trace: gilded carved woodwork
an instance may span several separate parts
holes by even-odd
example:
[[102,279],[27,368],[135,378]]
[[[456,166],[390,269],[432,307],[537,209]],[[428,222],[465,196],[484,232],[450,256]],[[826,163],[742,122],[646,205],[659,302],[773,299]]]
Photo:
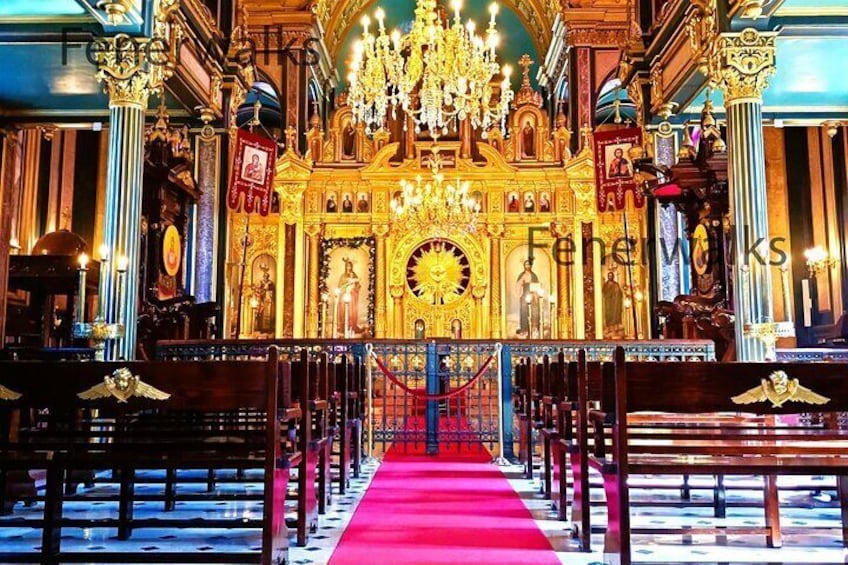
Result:
[[718,40],[714,61],[711,67],[710,78],[724,91],[726,103],[744,100],[761,100],[763,91],[767,88],[769,78],[776,72],[775,61],[776,50],[775,42],[778,33],[760,32],[752,28],[748,28],[739,33],[723,33]]

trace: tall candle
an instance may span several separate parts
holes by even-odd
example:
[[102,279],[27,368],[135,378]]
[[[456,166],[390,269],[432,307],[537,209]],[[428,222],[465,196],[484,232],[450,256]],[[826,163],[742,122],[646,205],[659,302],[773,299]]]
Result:
[[115,323],[119,324],[123,323],[124,308],[122,303],[124,291],[126,273],[128,266],[128,258],[125,256],[120,256],[117,260],[117,264],[116,305]]
[[99,247],[100,262],[100,272],[98,288],[98,311],[97,318],[103,321],[107,321],[107,315],[106,308],[107,304],[106,295],[107,290],[106,287],[108,279],[110,275],[109,268],[109,258],[110,251],[108,246],[104,244]]
[[532,331],[533,326],[532,321],[532,294],[528,294],[526,298],[528,315],[528,339],[532,339]]
[[86,286],[87,264],[89,259],[86,253],[82,253],[79,257],[79,267],[78,271],[79,277],[78,283],[79,287],[77,309],[77,314],[76,318],[78,323],[85,323],[85,317]]
[[555,327],[556,317],[555,313],[556,303],[556,297],[554,294],[550,294],[549,299],[549,306],[550,328],[550,339],[556,339]]
[[338,317],[339,300],[340,294],[340,289],[336,288],[334,292],[333,318],[332,330],[331,337],[335,339],[338,325],[337,317]]
[[351,297],[350,293],[345,293],[343,300],[344,302],[344,338],[349,340],[350,336],[349,317],[349,313]]

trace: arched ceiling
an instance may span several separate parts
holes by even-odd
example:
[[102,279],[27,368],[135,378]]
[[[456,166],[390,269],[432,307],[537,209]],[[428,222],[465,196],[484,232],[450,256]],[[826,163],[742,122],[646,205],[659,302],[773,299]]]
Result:
[[[518,62],[525,53],[536,63],[531,67],[531,82],[535,87],[535,74],[545,52],[541,51],[540,38],[533,35],[525,23],[509,6],[502,4],[498,19],[498,29],[501,39],[500,45],[497,50],[499,65],[510,64],[513,68],[513,89],[520,86],[522,74]],[[387,13],[385,23],[387,30],[399,29],[403,32],[408,31],[414,18],[415,0],[372,0],[365,11],[371,17],[379,6]],[[362,35],[361,16],[356,18],[355,25],[348,26],[345,36],[338,42],[332,55],[340,80],[339,86],[344,90],[347,85],[347,78],[353,43]],[[485,30],[489,18],[488,7],[492,0],[464,0],[462,13],[463,21],[474,20],[479,28]],[[374,24],[370,29],[374,31]]]
[[[359,20],[364,12],[372,13],[380,0],[317,0],[317,13],[323,29],[328,50],[334,59],[338,59],[340,49],[351,30],[359,28]],[[534,44],[537,53],[545,54],[551,41],[553,23],[560,9],[560,0],[497,0],[502,6],[512,11],[522,22]],[[387,13],[395,12],[412,14],[416,4],[415,0],[392,0],[383,4]],[[470,15],[467,7],[462,11],[466,18]],[[482,25],[482,17],[476,17],[478,24]],[[464,4],[470,4],[467,0]]]

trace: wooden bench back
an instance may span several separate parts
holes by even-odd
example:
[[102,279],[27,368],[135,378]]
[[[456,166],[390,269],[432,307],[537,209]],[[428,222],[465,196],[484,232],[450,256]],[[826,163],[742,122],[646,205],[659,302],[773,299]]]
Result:
[[[616,414],[621,418],[628,413],[648,411],[679,413],[747,412],[761,415],[848,411],[848,363],[760,363],[626,362],[623,348],[617,348],[615,355]],[[774,385],[788,384],[789,390],[781,397]],[[816,396],[828,398],[823,404],[806,403],[805,399],[815,400]],[[769,395],[777,401],[772,402]]]
[[[0,400],[0,407],[20,407],[49,409],[57,411],[80,408],[100,408],[115,412],[133,412],[143,409],[162,409],[170,411],[203,412],[221,412],[249,409],[264,410],[277,407],[278,374],[279,368],[278,353],[274,348],[267,361],[118,362],[0,362],[0,386],[20,397],[14,400]],[[142,391],[151,392],[151,388],[168,395],[166,399],[157,400],[140,395],[138,385],[135,395],[122,402],[109,394],[106,387],[107,377],[111,379],[114,373],[125,369],[138,378]],[[105,397],[84,399],[79,396],[87,391],[91,397],[102,391]]]

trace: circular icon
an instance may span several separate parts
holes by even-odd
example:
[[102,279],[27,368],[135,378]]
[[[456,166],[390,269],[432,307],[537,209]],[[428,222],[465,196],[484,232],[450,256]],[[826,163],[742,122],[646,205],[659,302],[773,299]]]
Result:
[[162,257],[165,273],[170,276],[175,276],[179,271],[181,264],[181,241],[179,233],[175,226],[171,225],[165,229],[162,241]]
[[695,271],[699,275],[704,275],[708,271],[710,264],[710,242],[707,230],[704,224],[699,224],[695,229],[692,238],[692,259]]

